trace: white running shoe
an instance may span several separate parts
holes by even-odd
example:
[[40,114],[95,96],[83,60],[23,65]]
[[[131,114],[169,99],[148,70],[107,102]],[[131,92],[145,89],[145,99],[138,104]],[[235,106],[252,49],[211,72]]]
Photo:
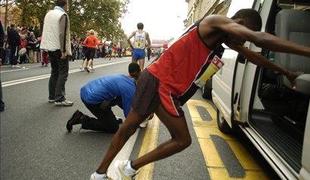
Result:
[[53,103],[57,106],[72,106],[73,104],[74,103],[68,100],[63,100],[65,101],[59,101],[61,102],[56,101]]
[[131,172],[133,173],[126,172],[125,167],[126,169],[126,167],[129,162],[128,160],[122,161],[119,160],[115,162],[116,170],[116,172],[118,176],[118,180],[134,180],[135,178],[136,172]]
[[105,174],[99,174],[96,172],[95,172],[90,176],[90,180],[113,180],[110,178]]

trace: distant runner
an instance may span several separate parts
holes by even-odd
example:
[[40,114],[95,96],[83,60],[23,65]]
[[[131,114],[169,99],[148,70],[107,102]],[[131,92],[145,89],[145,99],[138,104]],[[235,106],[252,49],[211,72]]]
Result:
[[[133,62],[137,62],[140,66],[141,70],[145,69],[144,68],[145,58],[145,48],[147,48],[151,46],[151,43],[149,35],[147,32],[143,31],[144,27],[143,23],[138,23],[137,26],[138,30],[135,31],[129,36],[128,41],[133,51],[132,52],[132,60]],[[129,40],[134,37],[134,38],[133,45],[132,42]]]

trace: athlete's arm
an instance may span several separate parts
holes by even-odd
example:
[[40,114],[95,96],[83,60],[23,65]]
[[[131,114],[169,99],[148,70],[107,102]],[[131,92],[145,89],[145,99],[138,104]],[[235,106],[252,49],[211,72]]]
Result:
[[260,47],[268,49],[273,51],[289,53],[297,54],[310,57],[310,47],[306,47],[286,40],[281,39],[275,36],[265,32],[256,32],[251,30],[244,26],[237,23],[231,19],[228,18],[223,16],[214,16],[213,18],[212,24],[213,28],[218,29],[228,34],[228,37],[231,36],[235,37],[243,41],[249,41]]
[[248,60],[254,64],[255,64],[262,67],[267,68],[272,70],[277,71],[286,76],[291,83],[293,84],[293,83],[297,76],[297,74],[291,72],[279,66],[272,63],[263,56],[261,54],[253,52],[248,49],[244,47],[239,45],[227,44],[230,48],[238,52],[247,58],[247,60]]
[[150,41],[149,33],[146,32],[146,37],[148,48],[152,47],[151,46],[151,39]]
[[133,32],[128,38],[127,41],[131,48],[134,49],[134,48],[130,40],[135,34],[137,32]]

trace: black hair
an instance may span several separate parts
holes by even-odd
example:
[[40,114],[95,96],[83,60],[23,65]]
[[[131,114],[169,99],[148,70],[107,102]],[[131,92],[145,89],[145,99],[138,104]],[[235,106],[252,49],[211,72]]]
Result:
[[144,27],[143,22],[142,24],[141,22],[137,24],[137,28],[140,30],[143,30]]
[[63,7],[67,4],[67,0],[56,0],[55,5],[58,6]]
[[241,19],[245,21],[245,24],[243,24],[251,29],[251,30],[256,31],[260,31],[262,26],[262,21],[261,17],[257,11],[252,9],[242,9],[235,13],[235,15],[230,19]]
[[128,69],[129,74],[138,73],[136,72],[141,72],[141,71],[140,67],[137,63],[133,62],[129,64]]

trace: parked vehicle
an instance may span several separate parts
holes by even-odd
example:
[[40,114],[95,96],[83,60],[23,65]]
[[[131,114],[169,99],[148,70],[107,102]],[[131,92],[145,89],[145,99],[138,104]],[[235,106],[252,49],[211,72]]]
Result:
[[[225,133],[230,133],[235,128],[239,128],[243,131],[245,136],[251,141],[279,176],[282,179],[310,179],[310,108],[309,104],[310,100],[310,58],[294,55],[272,52],[265,49],[259,49],[253,44],[247,44],[248,48],[254,51],[260,52],[271,61],[292,71],[303,72],[296,80],[296,88],[292,89],[288,87],[287,80],[281,75],[275,72],[265,69],[260,68],[246,60],[236,52],[228,48],[225,49],[222,59],[225,64],[223,68],[213,76],[212,83],[212,98],[214,103],[217,108],[217,118],[218,128]],[[262,30],[276,35],[282,38],[302,44],[306,46],[310,46],[310,2],[302,0],[287,1],[281,0],[252,0],[242,1],[242,7],[239,0],[232,0],[228,15],[229,17],[241,8],[254,8],[260,12],[263,22]]]

